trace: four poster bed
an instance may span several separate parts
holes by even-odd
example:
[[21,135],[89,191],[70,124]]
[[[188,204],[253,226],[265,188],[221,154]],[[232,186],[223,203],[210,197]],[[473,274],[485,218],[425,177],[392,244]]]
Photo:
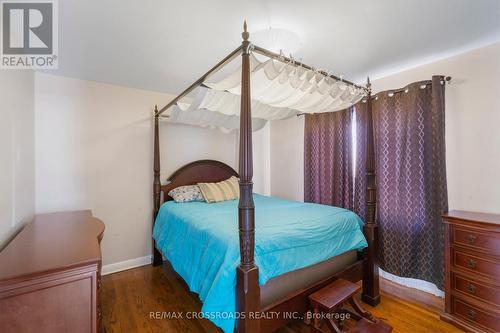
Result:
[[[344,109],[364,98],[367,104],[368,124],[372,124],[370,81],[363,87],[251,44],[245,22],[242,44],[172,101],[159,110],[155,107],[154,122],[154,213],[153,265],[161,265],[164,255],[193,291],[197,291],[204,302],[204,310],[218,309],[214,301],[232,297],[227,303],[235,308],[219,308],[236,310],[239,315],[230,322],[213,321],[227,332],[232,330],[231,324],[237,332],[271,332],[297,317],[282,315],[286,312],[302,314],[309,310],[308,296],[339,278],[354,281],[363,281],[362,301],[374,306],[380,302],[378,268],[376,257],[378,234],[375,218],[376,202],[373,130],[372,126],[367,126],[367,170],[366,209],[364,226],[355,213],[335,207],[293,202],[253,194],[252,129],[262,127],[266,120],[285,118],[306,112],[324,112]],[[169,111],[169,121],[215,127],[225,130],[239,129],[239,173],[220,161],[202,160],[185,165],[169,177],[165,185],[160,182],[159,120]],[[174,204],[168,192],[180,186],[222,181],[232,176],[238,176],[240,194],[237,209],[234,200],[215,204],[198,203]],[[233,75],[215,83],[206,80],[241,53],[242,63],[237,76]],[[189,104],[182,104],[179,100],[197,88],[202,92]],[[203,279],[211,274],[224,282],[215,287]],[[224,269],[213,271],[218,259],[230,262]],[[251,85],[255,94],[250,94],[251,81],[267,84],[263,90]],[[253,56],[252,52],[268,57],[269,61],[262,63]],[[203,244],[202,252],[196,252],[196,244]],[[235,95],[238,99],[240,108],[233,105]],[[192,271],[193,265],[205,266]],[[211,253],[207,253],[207,248],[216,249]],[[239,232],[235,231],[237,217]],[[192,262],[185,262],[190,255]],[[278,90],[285,86],[288,91]],[[257,219],[254,211],[257,205]]]

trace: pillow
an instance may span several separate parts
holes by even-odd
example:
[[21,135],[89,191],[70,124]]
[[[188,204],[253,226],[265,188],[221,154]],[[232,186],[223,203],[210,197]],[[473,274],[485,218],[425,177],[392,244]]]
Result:
[[198,185],[204,198],[207,203],[222,202],[220,201],[233,200],[239,198],[239,187],[238,178],[234,176],[224,181],[216,183],[198,183]]
[[189,185],[187,186],[182,186],[175,188],[168,192],[168,195],[174,199],[174,201],[179,203],[181,202],[204,201],[204,198],[202,194],[198,185]]

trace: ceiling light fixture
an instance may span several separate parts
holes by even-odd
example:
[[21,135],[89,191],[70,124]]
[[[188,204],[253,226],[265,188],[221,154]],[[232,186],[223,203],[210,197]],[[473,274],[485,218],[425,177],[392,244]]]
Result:
[[281,51],[286,55],[293,54],[300,48],[302,44],[300,38],[298,34],[292,31],[286,29],[276,28],[269,27],[269,28],[256,31],[250,34],[250,38],[252,42],[256,45],[277,53]]

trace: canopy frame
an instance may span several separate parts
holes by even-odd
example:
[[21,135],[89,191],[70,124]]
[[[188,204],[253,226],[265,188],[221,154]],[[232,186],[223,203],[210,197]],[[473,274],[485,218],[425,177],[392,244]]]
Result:
[[[242,45],[236,48],[208,71],[195,81],[187,88],[164,106],[158,110],[155,110],[155,115],[161,115],[171,107],[179,102],[184,97],[201,85],[210,77],[222,69],[239,55],[247,51],[252,51],[275,60],[286,63],[309,70],[315,70],[314,67],[301,62],[271,51],[256,45],[249,42],[247,46],[246,45],[247,50],[244,50]],[[333,79],[337,81],[340,81],[349,86],[364,90],[367,94],[368,90],[367,87],[361,86],[343,78],[326,72],[322,70],[318,70],[317,72],[325,76]]]

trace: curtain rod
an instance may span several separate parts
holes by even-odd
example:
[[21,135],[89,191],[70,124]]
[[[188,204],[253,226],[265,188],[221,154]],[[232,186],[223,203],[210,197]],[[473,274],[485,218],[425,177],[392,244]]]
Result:
[[[385,92],[387,92],[392,98],[392,95],[397,94],[395,93],[407,92],[408,86],[410,85],[405,86],[405,87],[397,89],[391,89],[379,92],[371,96],[372,99],[376,99],[378,94]],[[447,82],[451,81],[452,77],[450,76],[442,76],[441,84],[442,83],[443,84]],[[429,80],[425,82],[425,86],[432,84],[432,80]]]

